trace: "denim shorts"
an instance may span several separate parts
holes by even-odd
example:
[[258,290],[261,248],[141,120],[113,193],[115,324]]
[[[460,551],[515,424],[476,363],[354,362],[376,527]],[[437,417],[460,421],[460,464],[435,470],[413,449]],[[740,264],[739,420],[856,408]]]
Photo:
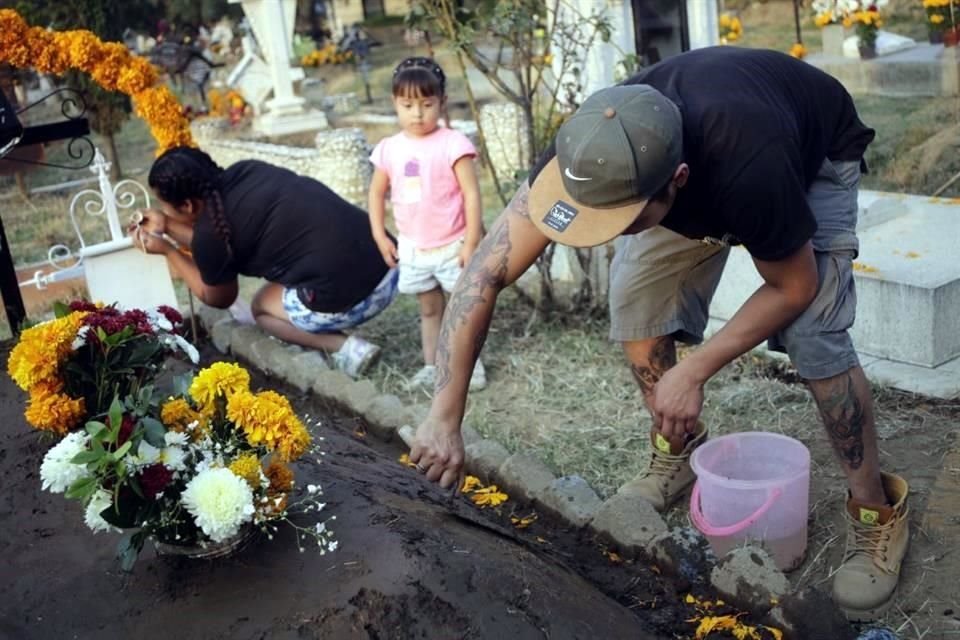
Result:
[[291,323],[299,329],[314,334],[338,332],[358,326],[373,318],[389,306],[397,295],[398,271],[394,268],[389,271],[369,296],[347,311],[335,313],[328,313],[313,311],[305,306],[298,295],[296,287],[285,287],[282,298],[283,306]]
[[[679,341],[694,344],[702,342],[709,315],[709,305],[720,280],[730,247],[686,238],[662,227],[656,227],[636,235],[618,237],[611,273],[610,295],[611,339],[620,342],[670,335]],[[847,162],[825,160],[807,194],[807,201],[816,219],[818,228],[812,240],[819,276],[818,292],[810,306],[791,324],[767,339],[769,349],[787,353],[801,377],[813,380],[834,377],[860,364],[848,331],[855,319],[856,299],[852,263],[859,250],[856,228],[858,211],[857,196],[861,174],[859,161]]]

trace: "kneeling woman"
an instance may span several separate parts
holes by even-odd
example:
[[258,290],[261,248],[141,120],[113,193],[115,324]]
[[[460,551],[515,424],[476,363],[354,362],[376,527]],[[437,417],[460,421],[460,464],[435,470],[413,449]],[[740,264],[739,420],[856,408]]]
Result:
[[[238,275],[261,277],[268,281],[256,294],[251,305],[256,323],[270,334],[285,341],[329,352],[337,367],[355,377],[361,375],[377,357],[380,348],[344,331],[358,326],[382,312],[397,295],[397,271],[386,266],[371,235],[367,213],[345,201],[320,182],[260,161],[240,161],[223,170],[205,153],[195,148],[179,147],[167,151],[156,160],[149,174],[149,185],[161,202],[162,211],[149,210],[135,232],[137,244],[149,253],[162,254],[198,298],[210,306],[228,308],[238,296]],[[161,237],[165,234],[191,250],[192,257],[183,254]]]

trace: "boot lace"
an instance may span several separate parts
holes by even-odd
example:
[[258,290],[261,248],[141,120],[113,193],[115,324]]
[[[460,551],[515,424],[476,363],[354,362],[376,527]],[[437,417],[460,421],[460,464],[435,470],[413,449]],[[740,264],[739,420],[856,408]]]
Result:
[[848,543],[844,562],[858,555],[864,555],[872,559],[879,557],[882,562],[886,562],[890,532],[894,523],[894,517],[887,524],[866,525],[856,521],[851,521],[851,534],[848,538]]
[[653,450],[651,459],[647,475],[662,477],[669,477],[675,474],[678,466],[685,461],[685,456],[677,456],[663,453],[657,450]]

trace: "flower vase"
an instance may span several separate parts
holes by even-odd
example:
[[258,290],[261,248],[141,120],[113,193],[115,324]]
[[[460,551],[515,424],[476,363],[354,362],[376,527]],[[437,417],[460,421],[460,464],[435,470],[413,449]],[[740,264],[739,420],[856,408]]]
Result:
[[875,43],[867,45],[863,44],[858,46],[859,53],[861,59],[866,60],[873,59],[877,57],[877,51]]
[[843,57],[843,44],[845,37],[844,28],[842,24],[828,24],[822,28],[821,32],[822,36],[822,44],[823,54],[827,56]]
[[236,535],[221,542],[216,543],[212,542],[204,544],[179,544],[167,542],[155,541],[155,547],[158,555],[179,556],[195,559],[211,559],[227,557],[245,548],[254,539],[257,529],[253,526],[248,524],[243,526]]

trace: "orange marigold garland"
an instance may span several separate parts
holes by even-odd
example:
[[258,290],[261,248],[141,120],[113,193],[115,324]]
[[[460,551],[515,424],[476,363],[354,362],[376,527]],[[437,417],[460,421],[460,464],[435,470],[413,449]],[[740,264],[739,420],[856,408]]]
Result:
[[29,27],[16,10],[0,9],[0,62],[6,62],[16,67],[32,67],[41,72],[59,75],[70,69],[75,69],[90,75],[98,85],[109,91],[119,91],[131,97],[137,114],[147,122],[158,145],[157,154],[176,146],[195,146],[189,127],[189,122],[183,114],[178,101],[166,85],[158,84],[159,74],[148,60],[133,54],[121,43],[102,41],[88,30],[52,31],[39,27]]

